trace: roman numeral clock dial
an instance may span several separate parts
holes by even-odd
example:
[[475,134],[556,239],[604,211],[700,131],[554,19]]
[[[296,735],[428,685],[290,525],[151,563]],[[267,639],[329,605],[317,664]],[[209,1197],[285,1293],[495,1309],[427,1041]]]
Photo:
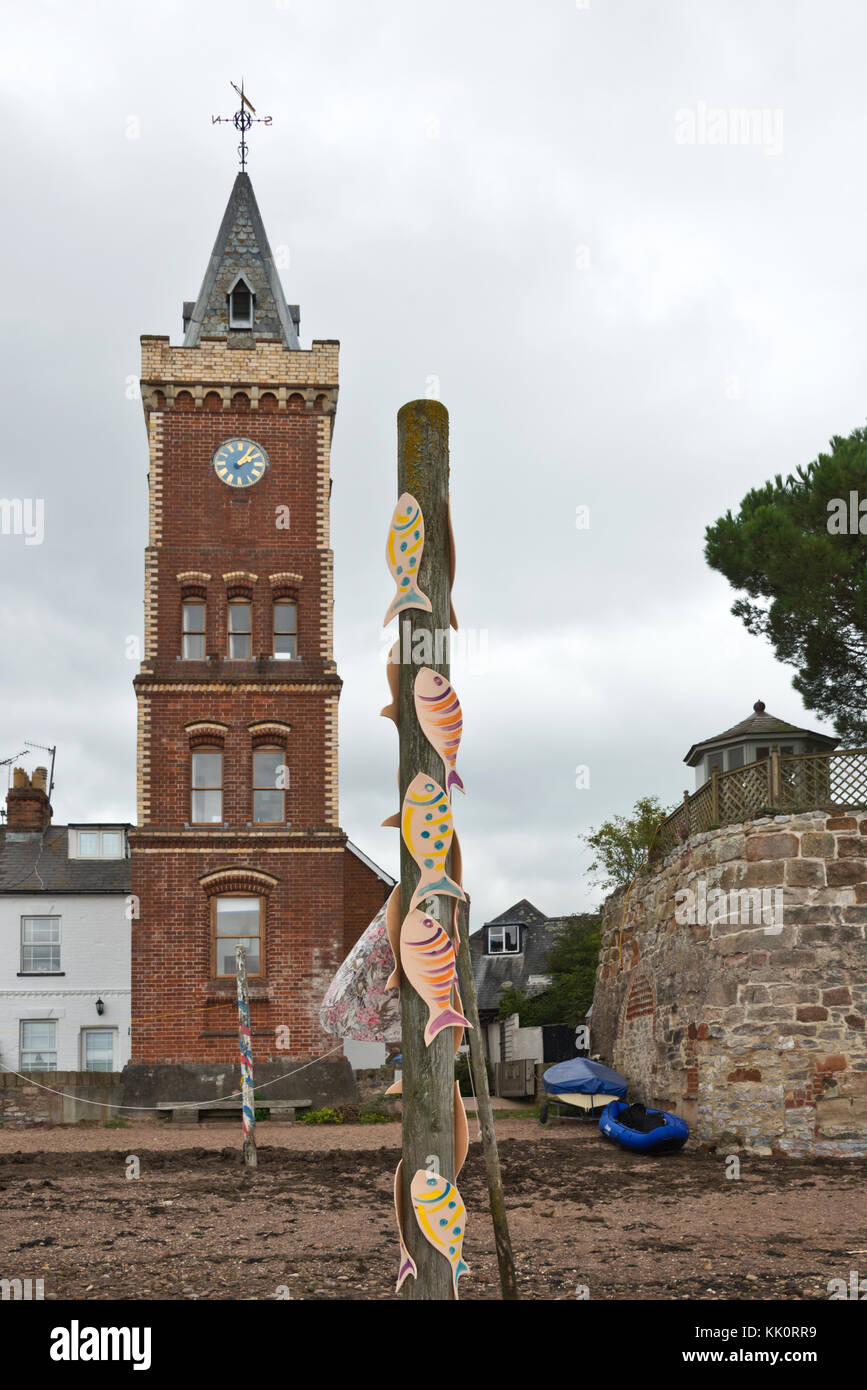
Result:
[[268,456],[263,448],[247,438],[233,438],[225,441],[218,447],[213,456],[213,467],[218,477],[228,486],[236,488],[253,486],[262,476],[269,465]]

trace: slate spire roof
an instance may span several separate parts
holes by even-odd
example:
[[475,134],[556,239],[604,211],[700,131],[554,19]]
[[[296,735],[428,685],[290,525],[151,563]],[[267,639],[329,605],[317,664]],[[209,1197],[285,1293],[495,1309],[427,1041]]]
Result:
[[754,704],[752,713],[743,721],[715,736],[692,745],[683,761],[692,767],[698,763],[704,751],[710,747],[725,742],[777,735],[795,735],[812,740],[830,749],[840,743],[838,739],[796,726],[768,713],[763,702],[759,700]]
[[[299,349],[297,306],[286,305],[280,278],[248,173],[239,172],[236,177],[197,299],[194,304],[184,305],[185,347],[197,347],[202,337],[219,336],[244,347],[257,338],[281,338],[286,348]],[[228,293],[241,275],[255,295],[253,329],[234,329],[229,326]]]

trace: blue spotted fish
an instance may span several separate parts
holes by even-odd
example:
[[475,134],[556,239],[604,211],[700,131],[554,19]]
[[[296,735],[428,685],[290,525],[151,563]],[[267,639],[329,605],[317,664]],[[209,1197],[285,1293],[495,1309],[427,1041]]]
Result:
[[392,517],[386,545],[387,564],[397,586],[397,591],[384,617],[383,626],[387,626],[393,617],[410,608],[432,612],[430,599],[420,591],[417,583],[424,545],[424,522],[420,504],[408,491],[399,498]]
[[419,772],[407,788],[401,813],[401,831],[409,852],[421,871],[421,876],[410,903],[411,910],[432,895],[439,894],[465,900],[463,888],[446,873],[445,864],[450,850],[454,832],[452,812],[447,795],[437,781]]
[[458,1298],[458,1281],[461,1275],[470,1271],[462,1256],[465,1221],[465,1208],[457,1188],[440,1174],[421,1169],[416,1172],[411,1183],[411,1199],[420,1230],[429,1243],[447,1259],[451,1267],[455,1298]]

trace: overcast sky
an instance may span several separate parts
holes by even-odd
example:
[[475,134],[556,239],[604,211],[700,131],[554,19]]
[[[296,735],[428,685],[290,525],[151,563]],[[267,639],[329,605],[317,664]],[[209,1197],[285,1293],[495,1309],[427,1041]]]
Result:
[[[694,779],[681,760],[690,745],[744,718],[759,697],[775,715],[833,733],[805,709],[771,650],[729,614],[734,594],[703,562],[703,528],[767,478],[811,461],[830,438],[866,421],[864,313],[867,273],[867,106],[862,95],[867,12],[859,0],[608,0],[439,0],[246,0],[5,2],[2,15],[4,176],[1,496],[45,499],[44,544],[0,535],[0,760],[32,741],[57,745],[55,821],[135,818],[135,705],[127,637],[142,634],[147,452],[141,404],[134,396],[141,332],[181,336],[181,301],[195,299],[236,171],[235,133],[210,121],[237,106],[228,80],[240,78],[273,127],[253,130],[249,169],[272,246],[288,248],[285,296],[301,305],[302,347],[315,337],[341,340],[341,386],[333,454],[337,662],[344,681],[340,722],[341,824],[368,855],[396,873],[398,833],[379,825],[395,808],[396,731],[377,713],[386,700],[380,621],[392,591],[382,549],[395,494],[396,412],[405,401],[437,392],[450,411],[457,616],[478,642],[474,657],[452,669],[466,719],[459,767],[469,794],[454,799],[475,928],[525,895],[551,916],[597,903],[578,835],[650,792],[673,802]],[[590,529],[576,530],[576,507],[590,507]],[[755,113],[749,132],[730,117],[737,109]],[[576,766],[589,767],[590,788],[576,790]]]

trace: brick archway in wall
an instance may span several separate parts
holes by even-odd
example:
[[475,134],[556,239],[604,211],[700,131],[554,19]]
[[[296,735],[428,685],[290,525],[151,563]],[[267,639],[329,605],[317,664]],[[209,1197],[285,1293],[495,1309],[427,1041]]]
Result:
[[658,1088],[656,1073],[657,1046],[656,1031],[656,990],[652,972],[639,967],[633,974],[619,1013],[614,1053],[614,1067],[629,1080],[629,1099],[639,1099],[648,1105],[654,1098]]

